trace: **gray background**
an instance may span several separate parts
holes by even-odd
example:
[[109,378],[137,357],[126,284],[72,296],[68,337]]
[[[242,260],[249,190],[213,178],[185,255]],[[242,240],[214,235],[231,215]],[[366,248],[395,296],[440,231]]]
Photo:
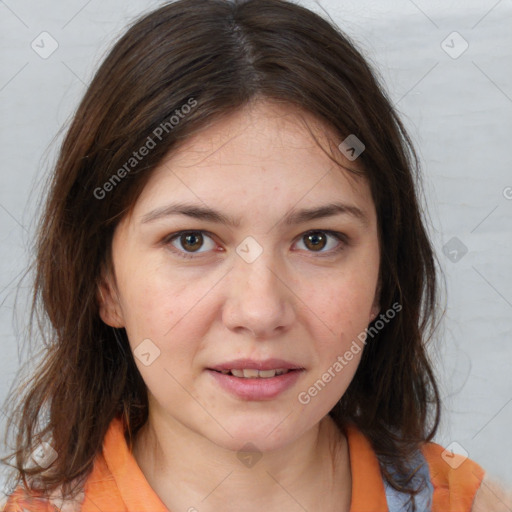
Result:
[[[324,0],[321,6],[311,1],[299,2],[324,15],[323,9],[347,32],[377,69],[412,136],[423,162],[426,197],[431,220],[431,234],[447,279],[445,319],[432,353],[440,379],[445,415],[435,441],[458,452],[464,450],[487,471],[512,487],[512,442],[509,433],[512,422],[512,380],[510,376],[512,357],[512,180],[509,138],[512,131],[512,1],[476,0],[457,2],[416,0],[354,1]],[[2,402],[15,384],[16,370],[28,357],[19,347],[26,321],[27,282],[20,288],[16,283],[28,263],[41,182],[51,168],[60,139],[59,130],[69,119],[104,54],[134,16],[158,6],[161,2],[127,0],[39,0],[0,0],[1,65],[0,70],[0,173],[0,321],[3,351],[0,360],[0,398]],[[41,52],[51,49],[49,36],[39,36],[45,30],[58,44],[57,50],[45,59],[30,47],[33,40]],[[0,415],[0,433],[4,435],[4,411]],[[17,290],[20,304],[13,309]]]

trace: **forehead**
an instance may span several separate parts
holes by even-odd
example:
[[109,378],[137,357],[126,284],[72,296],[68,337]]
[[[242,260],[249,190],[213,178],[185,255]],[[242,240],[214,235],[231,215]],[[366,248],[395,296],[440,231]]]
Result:
[[171,163],[175,167],[190,165],[207,166],[212,164],[235,163],[233,159],[242,163],[246,160],[253,164],[255,159],[269,162],[277,158],[282,167],[288,157],[300,170],[305,165],[296,165],[306,158],[307,165],[313,162],[319,166],[323,160],[329,162],[329,158],[319,145],[328,150],[339,165],[358,169],[357,163],[348,161],[336,147],[329,148],[329,143],[338,146],[340,137],[331,127],[310,113],[294,105],[287,103],[279,103],[274,100],[259,99],[251,102],[240,109],[215,120],[181,143],[179,147],[171,151],[164,163]]
[[366,179],[349,171],[349,167],[360,170],[354,162],[349,162],[337,148],[339,136],[329,127],[310,114],[292,105],[266,101],[258,101],[215,121],[184,141],[154,170],[133,211],[142,214],[148,204],[162,202],[169,198],[227,205],[241,204],[252,208],[252,212],[256,213],[273,205],[286,209],[296,206],[307,207],[315,206],[319,203],[343,201],[367,209],[374,208]]

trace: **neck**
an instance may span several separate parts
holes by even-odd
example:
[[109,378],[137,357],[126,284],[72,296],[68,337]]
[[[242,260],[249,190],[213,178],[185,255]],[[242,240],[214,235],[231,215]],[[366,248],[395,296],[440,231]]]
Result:
[[351,479],[347,440],[330,416],[325,417],[306,433],[285,447],[264,453],[255,464],[244,466],[234,452],[219,446],[181,424],[150,420],[152,415],[137,434],[134,441],[133,454],[147,481],[169,510],[199,510],[203,512],[230,510],[258,511],[262,509],[269,510],[317,510],[321,507],[328,512],[332,510],[349,510],[351,494]]

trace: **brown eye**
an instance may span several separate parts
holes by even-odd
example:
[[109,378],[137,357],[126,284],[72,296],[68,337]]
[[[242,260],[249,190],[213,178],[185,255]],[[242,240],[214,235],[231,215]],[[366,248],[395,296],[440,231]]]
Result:
[[327,243],[325,234],[319,231],[315,232],[309,233],[304,236],[305,243],[307,247],[314,250],[314,251],[323,249]]
[[[202,255],[215,248],[215,243],[211,236],[202,231],[181,231],[183,232],[174,233],[163,240],[164,244],[168,245],[175,254],[187,258],[191,258]],[[203,248],[207,240],[210,240],[210,245],[206,244],[205,250],[198,250]]]
[[302,235],[299,240],[299,244],[302,243],[305,247],[306,252],[316,253],[320,256],[332,256],[345,249],[349,242],[349,238],[344,233],[324,230],[318,230],[314,231],[310,231]]
[[203,237],[201,233],[197,232],[193,232],[191,233],[185,233],[180,236],[180,241],[182,245],[186,250],[190,250],[194,252],[201,247],[203,241]]

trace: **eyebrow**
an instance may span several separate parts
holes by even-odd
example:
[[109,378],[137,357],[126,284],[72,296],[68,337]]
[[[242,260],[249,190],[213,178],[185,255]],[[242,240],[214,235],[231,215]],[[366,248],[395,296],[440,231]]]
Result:
[[[218,223],[234,227],[239,227],[241,223],[240,218],[234,218],[214,209],[195,204],[181,203],[173,203],[148,212],[142,218],[140,223],[148,223],[172,215],[184,215],[196,219]],[[368,216],[357,206],[337,202],[307,209],[293,210],[284,217],[283,222],[287,225],[301,224],[313,220],[330,217],[337,215],[348,215],[354,218],[367,227],[369,224]]]

